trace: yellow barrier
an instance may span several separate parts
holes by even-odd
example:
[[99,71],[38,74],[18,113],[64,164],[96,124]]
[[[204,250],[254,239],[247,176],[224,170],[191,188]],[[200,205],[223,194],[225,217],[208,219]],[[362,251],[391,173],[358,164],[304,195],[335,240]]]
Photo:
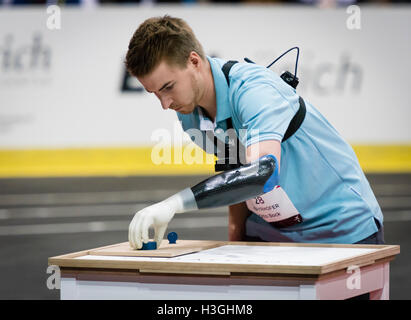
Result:
[[[90,148],[42,150],[0,150],[0,178],[29,177],[54,177],[77,176],[120,176],[143,175],[184,175],[211,174],[215,171],[213,163],[208,157],[208,163],[200,164],[173,164],[175,163],[156,165],[151,159],[152,147],[125,147],[123,148]],[[358,157],[363,170],[368,173],[375,172],[385,172],[389,173],[402,172],[411,172],[411,145],[354,145],[353,147]],[[204,163],[206,159],[205,153],[200,149],[204,157]],[[175,150],[171,149],[173,156]]]
[[411,145],[353,145],[354,150],[364,171],[369,173],[373,172],[377,173],[381,172],[392,173],[400,173],[411,172]]

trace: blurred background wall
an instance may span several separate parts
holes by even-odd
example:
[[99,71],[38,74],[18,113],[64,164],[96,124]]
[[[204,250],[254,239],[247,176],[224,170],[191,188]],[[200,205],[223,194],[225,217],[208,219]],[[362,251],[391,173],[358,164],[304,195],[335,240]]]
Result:
[[[185,19],[192,27],[208,55],[240,60],[246,57],[262,65],[267,65],[284,51],[295,46],[301,47],[298,72],[300,95],[316,106],[353,146],[364,169],[369,172],[384,172],[411,171],[411,132],[409,122],[411,118],[411,95],[409,81],[411,43],[409,33],[411,26],[411,7],[356,3],[349,1],[296,2],[246,3],[216,3],[210,2],[158,3],[98,2],[56,3],[58,8],[49,6],[54,4],[4,1],[0,9],[0,177],[20,177],[106,175],[200,174],[214,171],[211,164],[179,165],[173,164],[157,166],[151,162],[151,148],[158,143],[158,129],[169,132],[169,144],[176,147],[176,141],[183,141],[183,146],[190,141],[182,132],[174,110],[164,111],[155,96],[146,93],[136,79],[129,77],[123,63],[129,40],[139,24],[149,17],[167,14]],[[271,68],[278,73],[287,70],[294,71],[295,52],[291,52]]]

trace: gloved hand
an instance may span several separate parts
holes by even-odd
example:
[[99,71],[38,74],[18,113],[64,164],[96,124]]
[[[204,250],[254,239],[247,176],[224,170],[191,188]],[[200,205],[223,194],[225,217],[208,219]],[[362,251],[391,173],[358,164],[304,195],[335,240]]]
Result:
[[157,244],[157,248],[159,248],[168,224],[176,212],[175,204],[167,199],[160,202],[142,209],[135,214],[129,226],[129,242],[132,248],[139,249],[142,247],[142,242],[147,243],[149,242],[149,228],[153,225],[155,234],[154,236],[154,240]]
[[143,241],[145,243],[149,242],[149,229],[152,225],[154,228],[154,240],[157,244],[157,248],[159,248],[168,224],[173,217],[175,213],[180,213],[191,210],[196,210],[197,206],[191,189],[188,188],[160,202],[142,209],[135,214],[129,226],[129,242],[131,247],[135,249],[141,249]]

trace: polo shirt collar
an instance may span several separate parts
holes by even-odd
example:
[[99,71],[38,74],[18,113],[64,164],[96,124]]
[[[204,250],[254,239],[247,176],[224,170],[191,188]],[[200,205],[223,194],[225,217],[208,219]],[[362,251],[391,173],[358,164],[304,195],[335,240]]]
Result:
[[222,68],[216,60],[208,56],[207,57],[211,67],[216,95],[216,105],[217,110],[216,117],[216,122],[220,122],[225,120],[231,117],[230,107],[228,97],[229,90],[227,82],[223,72],[221,68]]
[[200,130],[204,131],[213,130],[216,128],[216,122],[213,123],[203,112],[201,108],[202,107],[197,107],[198,111],[199,118],[199,122]]

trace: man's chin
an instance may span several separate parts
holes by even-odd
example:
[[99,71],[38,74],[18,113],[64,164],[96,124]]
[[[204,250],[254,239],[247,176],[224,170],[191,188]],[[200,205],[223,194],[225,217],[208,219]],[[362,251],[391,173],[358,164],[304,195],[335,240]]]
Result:
[[193,110],[188,110],[181,108],[183,109],[175,110],[175,111],[182,114],[188,114],[192,113]]

